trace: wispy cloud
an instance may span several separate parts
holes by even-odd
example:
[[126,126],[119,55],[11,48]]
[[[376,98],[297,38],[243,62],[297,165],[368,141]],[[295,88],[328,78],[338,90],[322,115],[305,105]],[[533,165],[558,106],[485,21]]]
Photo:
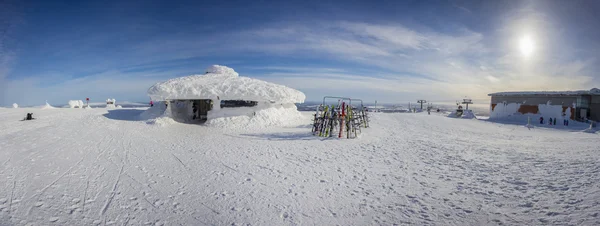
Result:
[[[589,89],[589,84],[600,79],[595,73],[597,59],[588,57],[584,58],[571,54],[577,45],[564,37],[568,34],[545,15],[529,7],[502,14],[498,21],[499,26],[484,30],[476,30],[460,24],[452,24],[452,29],[436,29],[425,24],[418,25],[396,22],[369,22],[318,20],[307,22],[281,22],[251,26],[242,30],[217,30],[213,32],[183,31],[172,34],[162,34],[147,36],[133,42],[118,43],[113,51],[91,51],[101,46],[106,46],[119,37],[114,35],[84,36],[75,44],[86,48],[68,48],[67,41],[55,49],[47,50],[56,58],[75,66],[62,70],[51,67],[45,71],[9,81],[11,93],[4,96],[17,99],[26,86],[37,99],[52,91],[63,90],[60,98],[75,98],[83,93],[116,94],[143,99],[148,86],[159,80],[189,74],[200,73],[211,64],[224,64],[232,67],[242,74],[283,84],[302,90],[312,99],[319,99],[321,95],[344,95],[370,97],[392,100],[408,100],[416,98],[447,99],[469,96],[475,99],[487,98],[486,93],[507,90]],[[526,34],[536,38],[536,51],[533,57],[526,59],[518,53],[518,39]],[[0,56],[0,78],[2,77],[3,61],[10,62],[14,59],[6,53]],[[455,9],[471,15],[479,12],[454,4]],[[44,80],[48,75],[58,79],[52,81]]]

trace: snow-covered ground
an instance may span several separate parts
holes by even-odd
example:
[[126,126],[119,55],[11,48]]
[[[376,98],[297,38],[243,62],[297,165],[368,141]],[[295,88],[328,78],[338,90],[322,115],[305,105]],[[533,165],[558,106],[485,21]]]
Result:
[[[137,117],[145,108],[108,110],[103,108],[84,110],[76,109],[2,108],[0,115],[0,225],[181,225],[388,225],[395,224],[480,225],[497,224],[520,225],[600,225],[600,134],[537,127],[530,130],[522,125],[501,124],[487,121],[448,118],[436,113],[398,114],[372,113],[371,128],[363,129],[362,137],[352,140],[324,139],[310,135],[310,112],[302,112],[307,116],[305,122],[285,128],[245,128],[237,130],[187,124],[150,124]],[[35,121],[20,121],[28,112],[34,112]]]

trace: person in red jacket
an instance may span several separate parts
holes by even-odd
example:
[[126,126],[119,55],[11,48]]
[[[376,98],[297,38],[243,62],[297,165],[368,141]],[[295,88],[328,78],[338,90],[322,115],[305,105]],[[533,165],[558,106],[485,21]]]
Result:
[[153,107],[153,101],[151,99],[150,104],[150,106]]

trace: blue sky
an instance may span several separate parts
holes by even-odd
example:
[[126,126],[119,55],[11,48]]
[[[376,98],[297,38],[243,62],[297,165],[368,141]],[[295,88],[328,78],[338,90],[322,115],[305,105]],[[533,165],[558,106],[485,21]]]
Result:
[[487,99],[486,94],[497,91],[589,89],[600,86],[599,62],[600,42],[600,2],[551,0],[533,1],[230,1],[9,1],[0,2],[0,106],[15,103],[23,105],[42,105],[45,100],[54,105],[66,104],[68,100],[89,98],[99,101],[109,98],[134,101],[149,101],[145,90],[156,82],[179,76],[201,73],[212,64],[227,65],[243,75],[286,85],[305,92],[309,100],[318,100],[325,95],[338,95],[390,103],[410,101],[423,98],[435,101],[452,101],[466,96],[475,99]]

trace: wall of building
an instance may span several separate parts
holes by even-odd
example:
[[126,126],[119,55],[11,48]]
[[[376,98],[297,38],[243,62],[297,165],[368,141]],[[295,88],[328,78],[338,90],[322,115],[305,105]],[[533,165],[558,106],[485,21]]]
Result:
[[491,104],[503,103],[505,100],[507,104],[512,103],[517,103],[523,105],[536,106],[542,104],[548,104],[548,101],[550,101],[552,105],[561,105],[564,107],[573,107],[573,103],[577,102],[577,96],[558,96],[554,97],[548,96],[532,96],[528,97],[522,96],[492,96],[491,100]]
[[595,121],[600,122],[600,96],[592,96],[590,106],[590,119]]
[[566,118],[575,119],[575,110],[573,107],[577,100],[577,96],[496,96],[492,96],[490,108],[490,118],[500,118],[509,117],[513,115],[532,114],[537,114],[543,117],[562,118],[564,114]]

